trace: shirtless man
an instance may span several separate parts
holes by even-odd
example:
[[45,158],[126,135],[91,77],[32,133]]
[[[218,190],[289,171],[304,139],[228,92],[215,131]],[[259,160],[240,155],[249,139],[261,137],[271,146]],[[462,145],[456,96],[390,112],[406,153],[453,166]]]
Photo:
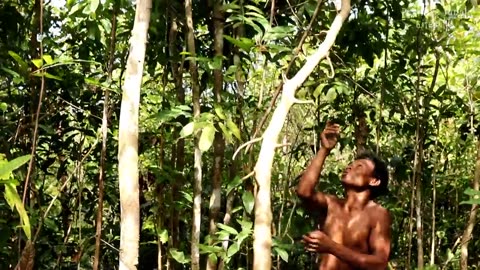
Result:
[[346,270],[355,269],[382,270],[386,269],[390,253],[391,237],[391,219],[388,211],[372,200],[387,190],[388,178],[387,166],[377,158],[369,154],[360,155],[345,169],[341,177],[341,182],[344,187],[346,198],[342,199],[336,196],[314,191],[323,167],[325,159],[336,144],[339,133],[339,125],[328,123],[321,135],[321,148],[304,173],[297,187],[297,193],[307,208],[311,210],[319,210],[327,215],[321,231],[317,230],[304,235],[302,241],[307,251],[323,254],[319,270]]

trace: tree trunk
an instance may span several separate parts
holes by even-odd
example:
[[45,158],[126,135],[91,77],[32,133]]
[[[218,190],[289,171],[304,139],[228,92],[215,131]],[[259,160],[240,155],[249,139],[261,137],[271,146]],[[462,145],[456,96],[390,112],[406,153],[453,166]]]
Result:
[[283,86],[283,93],[280,101],[272,116],[271,120],[263,135],[263,139],[260,151],[254,171],[257,184],[257,190],[255,198],[254,244],[253,242],[254,257],[253,270],[270,270],[272,266],[271,253],[271,247],[272,243],[271,234],[272,217],[271,204],[271,172],[276,148],[278,144],[278,137],[282,129],[289,110],[294,103],[300,103],[295,97],[295,91],[300,87],[320,61],[326,57],[336,38],[344,22],[350,13],[350,0],[343,0],[341,10],[336,16],[326,36],[324,41],[313,55],[309,56],[305,64],[291,80],[287,80]]
[[[211,238],[210,243],[212,245],[217,229],[216,220],[217,220],[221,204],[221,196],[222,174],[225,144],[222,132],[216,132],[213,145],[214,149],[214,162],[212,188],[212,193],[210,199],[209,229],[209,233]],[[214,52],[215,58],[222,59],[223,55],[223,42],[224,20],[224,15],[222,9],[222,0],[214,0],[213,9],[214,33]],[[221,107],[222,98],[221,97],[223,90],[223,62],[218,68],[214,70],[214,90],[216,106]],[[217,261],[210,257],[207,261],[206,270],[212,270],[217,269]]]
[[[200,270],[200,256],[199,252],[200,234],[201,219],[202,185],[202,154],[199,145],[199,139],[200,133],[197,132],[195,136],[194,143],[194,188],[193,195],[194,199],[193,206],[192,234],[191,247],[191,254],[192,270]],[[191,75],[191,80],[193,100],[193,115],[196,120],[200,115],[200,90],[198,78],[198,72],[196,62],[195,42],[194,33],[192,13],[192,0],[185,0],[185,7],[187,27],[187,43],[188,51],[190,55],[189,68]]]
[[[472,238],[472,234],[476,221],[476,217],[478,210],[479,204],[474,204],[471,208],[467,225],[464,232],[462,237],[461,250],[461,270],[467,270],[468,266],[468,245]],[[480,176],[480,140],[477,143],[477,154],[475,170],[475,174],[473,182],[473,189],[477,191],[479,190]]]
[[[103,214],[104,183],[105,175],[105,162],[107,150],[108,119],[109,111],[109,92],[108,87],[105,91],[102,122],[102,145],[100,161],[100,168],[98,188],[98,206],[96,220],[96,231],[95,252],[93,266],[93,270],[98,270],[99,266],[100,259],[101,241],[101,234]],[[108,64],[108,79],[109,83],[111,83],[113,68],[113,64],[115,51],[116,35],[116,8],[114,8],[112,18],[112,27],[110,39],[109,57]]]
[[[177,42],[178,28],[178,20],[176,12],[171,12],[171,24],[169,32],[169,55],[171,59],[171,66],[176,92],[176,96],[178,103],[182,105],[185,104],[185,91],[182,84],[183,82],[183,59],[181,64],[178,63],[179,55],[176,42]],[[181,172],[184,170],[185,158],[185,141],[183,138],[179,138],[177,143],[172,146],[172,161],[171,166],[175,166],[176,172]],[[169,241],[169,248],[179,248],[179,213],[175,206],[172,206],[170,220],[170,227],[171,241]],[[179,200],[179,194],[178,189],[184,184],[184,176],[180,173],[175,174],[175,180],[172,184],[172,201],[175,202]],[[181,129],[175,127],[173,137],[178,139],[180,130]],[[181,124],[186,124],[186,119],[181,115],[180,120]],[[176,263],[175,261],[168,261],[167,264],[169,266]],[[171,260],[168,256],[166,260]]]
[[137,269],[139,248],[140,217],[139,196],[138,157],[138,122],[140,95],[143,73],[148,30],[149,26],[152,2],[151,0],[137,0],[135,19],[130,44],[131,47],[127,65],[125,81],[123,89],[119,125],[119,151],[118,155],[121,222],[120,243],[119,270],[128,270]]

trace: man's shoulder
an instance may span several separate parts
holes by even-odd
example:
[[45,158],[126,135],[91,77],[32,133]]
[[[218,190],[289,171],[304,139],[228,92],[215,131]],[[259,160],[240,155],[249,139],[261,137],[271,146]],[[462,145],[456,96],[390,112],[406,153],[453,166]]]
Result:
[[375,219],[380,220],[388,221],[388,223],[390,223],[391,217],[390,211],[388,209],[377,203],[372,201],[369,208],[369,211]]

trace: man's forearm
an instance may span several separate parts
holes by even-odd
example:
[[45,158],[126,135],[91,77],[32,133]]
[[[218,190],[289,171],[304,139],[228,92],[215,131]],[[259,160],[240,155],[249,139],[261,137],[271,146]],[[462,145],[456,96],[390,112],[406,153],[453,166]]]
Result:
[[306,195],[312,193],[317,183],[324,164],[326,158],[331,150],[324,148],[320,148],[320,149],[316,156],[312,160],[302,176],[297,189],[297,193]]
[[388,263],[388,259],[373,255],[365,254],[355,251],[340,244],[333,242],[329,251],[329,253],[335,256],[342,261],[348,264],[357,269],[374,270],[385,270]]

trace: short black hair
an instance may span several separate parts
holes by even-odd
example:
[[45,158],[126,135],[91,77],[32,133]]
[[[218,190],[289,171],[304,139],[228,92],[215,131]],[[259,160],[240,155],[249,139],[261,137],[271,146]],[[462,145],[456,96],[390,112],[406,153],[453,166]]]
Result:
[[387,164],[378,156],[374,153],[370,151],[363,151],[356,156],[355,160],[364,159],[371,160],[374,164],[373,176],[380,181],[380,185],[371,187],[371,198],[373,199],[388,193],[388,186],[389,176]]

